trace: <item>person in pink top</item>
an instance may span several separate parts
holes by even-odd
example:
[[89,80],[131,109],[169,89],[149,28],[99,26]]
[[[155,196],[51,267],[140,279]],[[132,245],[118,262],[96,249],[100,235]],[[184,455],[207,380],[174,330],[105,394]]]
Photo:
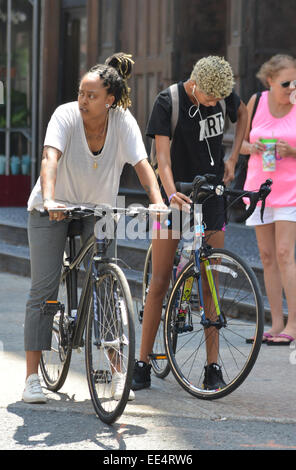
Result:
[[[250,154],[245,189],[250,190],[258,188],[262,182],[268,178],[273,180],[272,190],[266,201],[266,206],[263,224],[260,219],[260,207],[257,207],[254,213],[247,221],[247,225],[255,226],[256,235],[261,259],[263,265],[265,286],[271,310],[272,322],[271,328],[264,334],[263,341],[270,345],[289,345],[296,337],[296,273],[295,252],[296,230],[296,102],[296,59],[288,55],[277,54],[261,66],[257,76],[268,90],[262,93],[252,123],[252,130],[250,123],[256,95],[252,96],[248,104],[249,121],[241,150],[241,154]],[[286,297],[288,309],[288,322],[284,325],[283,308],[283,289]],[[275,143],[267,144],[265,139],[273,139]],[[268,145],[272,146],[267,156]]]

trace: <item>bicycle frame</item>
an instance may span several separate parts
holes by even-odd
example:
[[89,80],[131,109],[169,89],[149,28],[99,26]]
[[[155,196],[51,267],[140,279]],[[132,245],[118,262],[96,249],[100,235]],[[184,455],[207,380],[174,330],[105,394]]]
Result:
[[[94,235],[90,235],[76,255],[75,250],[75,236],[69,236],[70,260],[64,275],[64,279],[69,275],[70,283],[70,287],[71,305],[72,309],[77,309],[77,313],[74,322],[74,334],[72,340],[72,349],[76,349],[84,345],[83,336],[87,319],[87,314],[92,293],[92,283],[89,282],[92,276],[95,276],[95,265],[102,264],[111,260],[105,256],[107,248],[111,242],[110,240],[101,239],[95,239]],[[86,273],[79,302],[78,301],[77,291],[78,287],[77,276],[77,271],[80,265],[91,250],[92,251],[88,265],[86,269]],[[97,338],[100,332],[96,332],[96,336]]]
[[90,261],[86,271],[85,279],[83,283],[81,296],[78,303],[77,291],[78,287],[77,270],[84,259],[91,249],[93,249],[95,244],[94,236],[91,235],[80,249],[76,255],[75,250],[75,236],[69,236],[69,245],[70,251],[68,261],[65,272],[63,276],[64,279],[69,278],[70,282],[70,301],[71,309],[77,309],[77,313],[74,322],[75,326],[74,333],[72,340],[72,348],[75,349],[83,345],[83,335],[87,318],[87,311],[89,303],[90,289],[90,285],[89,281],[92,269],[92,258]]
[[[221,326],[221,311],[214,277],[211,269],[209,260],[205,257],[204,261],[205,272],[213,301],[218,320],[218,322],[213,322],[206,317],[205,311],[205,307],[202,288],[202,280],[200,260],[200,251],[204,246],[204,230],[202,218],[202,204],[194,204],[194,237],[190,259],[194,261],[195,268],[194,271],[198,276],[197,283],[200,302],[201,324],[208,329],[211,326]],[[188,279],[187,279],[183,287],[182,294],[181,303],[189,299],[192,291],[193,283],[193,277]]]

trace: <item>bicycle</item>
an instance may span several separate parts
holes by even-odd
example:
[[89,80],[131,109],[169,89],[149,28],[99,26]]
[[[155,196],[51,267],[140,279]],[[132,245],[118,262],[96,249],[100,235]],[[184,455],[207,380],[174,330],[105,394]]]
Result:
[[[103,208],[89,209],[79,207],[63,210],[70,220],[68,231],[69,253],[64,254],[59,293],[57,299],[44,302],[41,307],[43,313],[53,315],[52,341],[51,351],[43,351],[40,364],[43,378],[48,389],[56,392],[61,388],[66,379],[70,365],[72,350],[85,346],[85,360],[87,379],[92,402],[96,413],[103,422],[111,425],[123,412],[129,396],[134,365],[135,339],[133,302],[127,280],[121,268],[116,264],[117,260],[106,256],[106,252],[112,241],[107,235],[96,238],[92,234],[76,253],[75,237],[81,234],[80,222],[82,218],[91,215],[103,217],[112,213],[122,213],[135,216],[136,209],[124,209],[108,208],[106,213]],[[112,379],[116,372],[124,375],[124,384],[121,396],[115,400],[112,391]],[[78,271],[87,258],[86,271],[79,300],[78,299]],[[83,337],[85,330],[85,341]]]
[[[174,270],[171,277],[169,287],[165,295],[162,307],[162,312],[159,327],[155,339],[152,353],[149,356],[151,361],[151,365],[155,375],[159,378],[164,379],[170,373],[170,369],[164,347],[164,332],[163,328],[165,315],[165,310],[171,289],[175,279],[176,268],[180,260],[180,254],[181,248],[176,251],[174,262]],[[142,286],[142,305],[138,313],[138,319],[141,325],[142,324],[145,304],[152,273],[152,244],[150,244],[147,251],[144,264]]]
[[[202,219],[202,204],[206,198],[214,194],[235,196],[239,198],[244,196],[250,198],[250,205],[244,216],[245,220],[254,210],[258,201],[262,201],[261,217],[263,217],[266,196],[270,193],[272,181],[268,180],[255,192],[228,189],[221,185],[216,186],[209,183],[215,178],[211,175],[197,176],[193,183],[177,183],[176,187],[178,191],[188,194],[192,192],[191,197],[193,201],[195,225],[194,240],[188,263],[176,279],[176,267],[173,273],[174,282],[166,301],[166,311],[162,315],[160,329],[164,328],[163,336],[158,335],[158,350],[150,356],[152,365],[155,372],[153,361],[160,365],[166,374],[171,370],[177,380],[186,391],[199,398],[208,399],[220,398],[235,390],[245,379],[251,370],[257,358],[261,344],[263,331],[263,302],[258,282],[254,273],[241,257],[224,249],[215,249],[210,246],[204,236],[204,229]],[[216,358],[211,362],[216,363],[219,359],[224,386],[216,391],[208,388],[206,381],[208,357]],[[146,294],[149,286],[145,284],[147,277],[144,269],[143,290]],[[253,344],[248,344],[245,340],[250,337],[254,337]],[[242,319],[251,313],[252,322]],[[149,264],[150,251],[146,258],[145,266]]]

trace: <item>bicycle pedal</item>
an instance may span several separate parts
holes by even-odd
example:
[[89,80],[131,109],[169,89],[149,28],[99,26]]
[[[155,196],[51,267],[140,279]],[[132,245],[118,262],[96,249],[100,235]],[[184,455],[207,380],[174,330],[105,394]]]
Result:
[[166,360],[167,358],[166,354],[159,353],[157,354],[149,354],[149,358],[152,360]]
[[49,300],[43,302],[40,307],[41,311],[42,314],[49,315],[55,315],[59,312],[63,313],[65,308],[64,304],[58,301],[49,301]]
[[100,384],[110,384],[112,381],[112,375],[109,370],[97,370],[95,371],[94,372],[94,379],[95,383]]

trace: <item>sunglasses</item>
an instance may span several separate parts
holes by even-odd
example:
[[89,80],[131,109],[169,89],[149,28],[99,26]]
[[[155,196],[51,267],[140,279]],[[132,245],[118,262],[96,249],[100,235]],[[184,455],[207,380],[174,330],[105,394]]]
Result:
[[294,81],[288,81],[281,83],[281,86],[284,88],[288,88],[288,87],[292,88],[296,88],[296,80],[292,80]]

